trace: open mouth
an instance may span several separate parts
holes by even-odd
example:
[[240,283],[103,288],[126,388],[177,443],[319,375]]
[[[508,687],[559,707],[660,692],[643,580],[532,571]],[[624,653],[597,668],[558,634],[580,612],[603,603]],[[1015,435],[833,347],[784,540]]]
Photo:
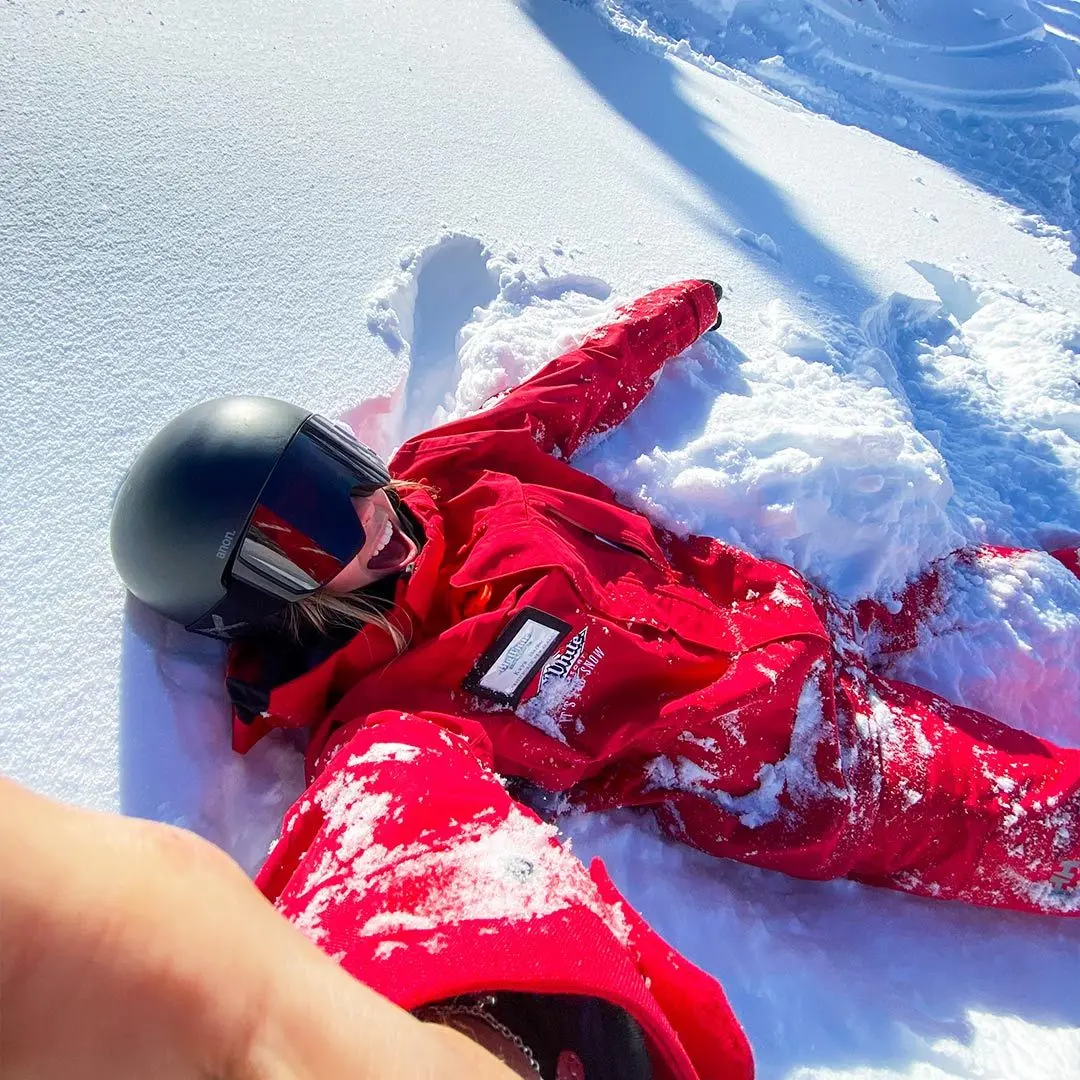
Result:
[[369,571],[384,571],[402,568],[412,553],[413,547],[409,540],[396,524],[388,519],[385,524],[377,546],[365,565]]

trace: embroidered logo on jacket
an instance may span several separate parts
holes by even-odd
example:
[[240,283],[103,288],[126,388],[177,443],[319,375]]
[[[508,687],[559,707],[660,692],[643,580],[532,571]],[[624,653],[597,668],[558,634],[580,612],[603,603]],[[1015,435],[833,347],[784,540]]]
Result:
[[520,718],[561,743],[568,743],[562,726],[573,722],[573,730],[580,734],[584,729],[584,721],[576,713],[578,696],[584,688],[586,682],[605,655],[603,648],[597,644],[586,654],[587,627],[577,633],[560,653],[552,657],[544,666],[534,695],[519,705],[514,711]]
[[547,683],[556,678],[565,678],[584,653],[584,647],[588,628],[584,628],[571,639],[564,650],[554,656],[547,662],[542,670],[537,692],[542,694]]

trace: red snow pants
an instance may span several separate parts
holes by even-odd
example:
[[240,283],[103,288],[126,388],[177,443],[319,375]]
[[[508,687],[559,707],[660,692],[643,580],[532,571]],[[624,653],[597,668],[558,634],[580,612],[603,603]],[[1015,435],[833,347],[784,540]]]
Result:
[[[857,674],[849,683],[848,695],[855,703],[868,700],[877,708],[882,799],[870,836],[894,829],[886,859],[862,859],[854,876],[932,896],[957,896],[973,902],[1055,914],[1080,914],[1080,750],[1058,746],[907,683]],[[885,652],[900,653],[916,645],[924,618],[946,602],[941,572],[991,556],[996,560],[1029,553],[1005,548],[973,548],[953,553],[907,590],[895,616],[873,603],[862,604],[856,616],[863,630],[874,629]],[[1080,578],[1075,550],[1053,552],[1055,558]]]
[[657,1080],[747,1080],[754,1074],[749,1045],[718,984],[668,947],[620,897],[598,861],[588,870],[556,840],[555,829],[512,800],[487,764],[492,750],[482,727],[467,721],[452,728],[397,712],[374,713],[352,736],[285,816],[282,833],[257,880],[259,887],[295,925],[354,976],[407,1010],[461,994],[498,990],[594,996],[624,1008],[643,1028]]
[[840,691],[855,714],[867,704],[877,715],[876,759],[861,764],[881,786],[879,801],[863,824],[869,848],[856,859],[849,875],[866,882],[901,888],[914,893],[1042,913],[1080,915],[1080,845],[1076,834],[1080,821],[1080,751],[1064,749],[911,685],[875,677],[863,681],[846,673],[839,676]]
[[[1080,915],[1080,750],[1061,747],[920,688],[870,672],[856,638],[856,616],[864,634],[871,624],[897,651],[914,646],[918,615],[931,609],[934,574],[914,586],[899,620],[876,604],[863,604],[853,616],[818,593],[822,622],[830,628],[831,642],[803,638],[773,643],[738,656],[735,666],[760,672],[772,683],[771,692],[723,716],[706,715],[673,738],[674,748],[643,762],[644,781],[626,780],[624,772],[602,774],[583,786],[579,801],[594,810],[629,804],[650,807],[667,833],[706,852],[811,879],[845,877],[926,896],[1043,914]],[[760,763],[751,793],[732,797],[720,748],[735,739],[741,756],[751,753]],[[784,738],[777,739],[775,701],[798,701]],[[976,557],[975,550],[953,554],[952,560]]]

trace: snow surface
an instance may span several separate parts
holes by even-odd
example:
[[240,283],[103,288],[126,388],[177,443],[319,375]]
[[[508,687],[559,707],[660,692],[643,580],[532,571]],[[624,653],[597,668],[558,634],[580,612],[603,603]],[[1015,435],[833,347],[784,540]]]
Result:
[[[464,0],[399,4],[157,2],[141,7],[89,0],[81,7],[9,3],[0,10],[0,305],[3,584],[1,769],[45,793],[192,826],[256,867],[302,777],[289,740],[268,740],[243,760],[228,753],[219,650],[124,600],[106,551],[109,501],[124,466],[159,426],[186,405],[224,392],[272,393],[345,418],[384,452],[429,423],[475,409],[583,335],[618,302],[663,282],[704,274],[726,284],[725,325],[671,364],[634,418],[577,461],[672,528],[708,532],[793,564],[846,599],[889,598],[932,561],[966,540],[1044,547],[1080,542],[1080,281],[1077,277],[1080,7],[1076,0],[812,0]],[[1070,922],[936,904],[844,882],[808,883],[700,856],[663,840],[630,813],[566,821],[579,854],[603,854],[618,884],[665,936],[724,982],[767,1078],[1067,1078],[1080,1075],[1080,927]],[[1051,560],[1031,555],[992,575],[978,564],[955,570],[949,604],[914,653],[880,659],[891,671],[1070,744],[1080,744],[1080,585]]]

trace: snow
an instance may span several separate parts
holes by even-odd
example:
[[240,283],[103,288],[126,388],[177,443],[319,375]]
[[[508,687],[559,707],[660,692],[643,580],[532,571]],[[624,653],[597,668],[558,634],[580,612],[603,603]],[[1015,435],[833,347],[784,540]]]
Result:
[[[784,792],[796,807],[811,803],[815,796],[828,795],[840,799],[849,799],[848,792],[825,785],[816,772],[814,759],[824,731],[821,692],[819,687],[820,667],[814,666],[800,694],[789,753],[778,762],[763,766],[756,777],[760,782],[757,789],[738,797],[715,787],[718,778],[688,758],[659,756],[646,763],[645,770],[648,780],[644,790],[660,790],[692,793],[713,801],[738,817],[743,826],[753,829],[775,821],[781,813],[780,797]],[[775,673],[765,669],[765,674],[775,682]]]
[[[789,1080],[940,1080],[977,1077],[1071,1080],[1077,1073],[1076,936],[1072,923],[921,900],[844,881],[806,882],[685,851],[651,832],[633,812],[624,811],[602,820],[581,815],[568,824],[578,854],[602,853],[616,872],[617,883],[664,938],[705,968],[720,974],[732,1005],[752,1039],[759,1076]],[[683,904],[672,903],[675,895],[693,899]]]
[[[35,788],[75,802],[179,822],[210,836],[252,870],[261,861],[302,774],[289,739],[269,739],[244,760],[228,753],[219,651],[124,600],[106,550],[110,498],[125,465],[164,420],[203,398],[227,392],[271,393],[345,419],[384,453],[419,427],[479,408],[585,334],[619,302],[655,285],[702,273],[725,283],[724,325],[667,368],[642,409],[577,461],[672,529],[708,532],[792,564],[845,599],[890,599],[921,570],[966,540],[1047,548],[1080,541],[1080,281],[1076,273],[1080,196],[1080,8],[1075,0],[811,0],[464,0],[393,5],[165,0],[139,9],[106,0],[78,7],[6,4],[0,16],[0,395],[5,435],[0,483],[3,572],[1,769]],[[938,904],[844,882],[810,883],[707,858],[658,838],[641,817],[626,813],[566,821],[579,855],[603,854],[619,886],[671,942],[723,980],[766,1078],[1071,1077],[1080,1074],[1080,930],[1075,923]],[[949,601],[912,653],[876,659],[895,673],[1067,743],[1078,744],[1080,584],[1048,557],[949,569]]]
[[[514,802],[501,817],[485,807],[458,824],[457,843],[432,845],[429,839],[390,847],[382,830],[409,809],[391,792],[369,793],[361,767],[379,762],[412,760],[401,756],[401,744],[375,743],[368,752],[349,761],[322,786],[314,799],[324,812],[326,834],[333,839],[295,897],[305,903],[296,922],[315,943],[326,938],[321,916],[333,904],[335,908],[350,894],[384,896],[387,907],[354,928],[360,936],[383,937],[408,931],[432,931],[458,921],[522,921],[540,918],[572,906],[586,906],[625,944],[629,930],[619,906],[604,903],[587,871],[566,846],[555,842],[556,828],[548,823],[540,826]],[[414,894],[408,882],[434,876],[440,881],[440,888],[407,910],[394,909],[394,903]],[[412,941],[437,950],[443,935],[425,935],[427,942]]]
[[1077,722],[1077,704],[1080,700],[1080,669],[1075,662],[1080,653],[1080,581],[1050,555],[1032,552],[1016,556],[982,555],[972,564],[945,563],[944,605],[928,619],[917,648],[886,659],[881,668],[886,674],[933,690],[952,700],[961,700],[1011,724],[1066,745],[1080,745],[1080,726]]
[[1052,228],[1075,229],[1080,211],[1080,144],[1076,139],[1080,114],[1080,17],[1075,0],[999,0],[943,4],[932,0],[602,0],[592,0],[602,16],[655,49],[676,55],[713,72],[719,59],[823,115],[864,128],[943,163],[977,185],[1033,212]]

